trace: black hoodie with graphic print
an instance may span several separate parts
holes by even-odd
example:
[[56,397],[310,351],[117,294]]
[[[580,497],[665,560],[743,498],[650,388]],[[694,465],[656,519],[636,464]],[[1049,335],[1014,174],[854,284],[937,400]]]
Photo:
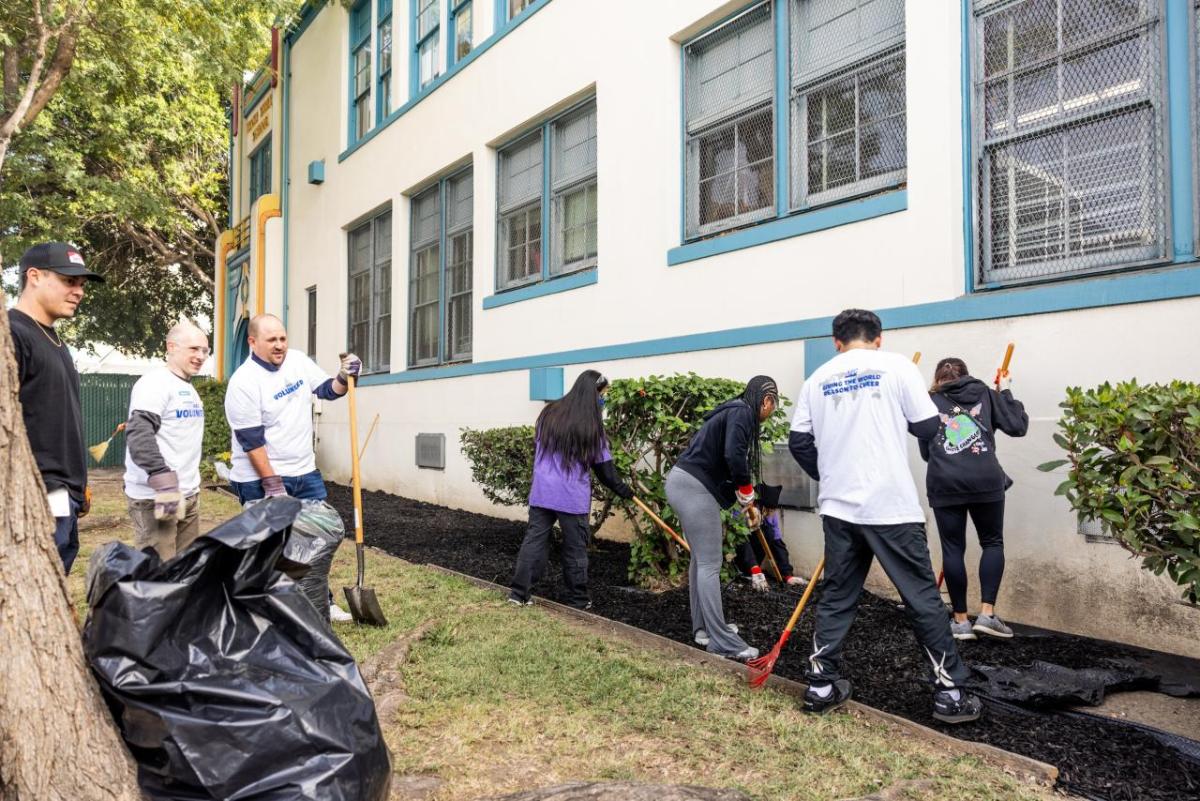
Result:
[[976,378],[965,376],[945,385],[930,395],[939,412],[941,424],[934,438],[918,440],[921,456],[928,464],[926,485],[929,502],[933,508],[972,503],[987,503],[1001,500],[1012,481],[1003,471],[996,454],[995,430],[999,430],[1013,437],[1025,436],[1028,426],[1028,417],[1022,404],[1014,398],[1009,390],[997,392]]

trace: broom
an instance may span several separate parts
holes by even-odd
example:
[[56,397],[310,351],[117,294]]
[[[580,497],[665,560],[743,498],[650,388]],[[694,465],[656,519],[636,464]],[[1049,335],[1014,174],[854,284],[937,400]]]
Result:
[[111,443],[117,434],[125,430],[126,422],[121,422],[115,429],[108,439],[98,444],[89,447],[88,450],[94,460],[99,463],[103,460]]
[[825,560],[823,556],[818,564],[810,581],[789,620],[781,636],[770,652],[763,656],[747,662],[749,685],[753,688],[761,687],[771,674],[782,649],[788,640],[806,605],[824,569]]

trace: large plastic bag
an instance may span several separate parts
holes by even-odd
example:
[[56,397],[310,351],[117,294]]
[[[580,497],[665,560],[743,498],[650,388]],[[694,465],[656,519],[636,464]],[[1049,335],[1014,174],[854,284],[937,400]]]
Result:
[[277,568],[296,581],[301,590],[317,610],[323,620],[329,622],[329,598],[328,577],[331,563],[338,548],[345,537],[345,527],[337,510],[323,501],[301,500],[301,509],[295,520]]
[[153,800],[234,799],[241,801],[384,801],[392,772],[373,701],[353,660],[297,586],[275,568],[301,503],[285,496],[258,504],[202,537],[169,562],[118,542],[104,546],[93,558],[88,580],[89,619],[84,630],[85,651],[122,734],[139,765],[139,783]]

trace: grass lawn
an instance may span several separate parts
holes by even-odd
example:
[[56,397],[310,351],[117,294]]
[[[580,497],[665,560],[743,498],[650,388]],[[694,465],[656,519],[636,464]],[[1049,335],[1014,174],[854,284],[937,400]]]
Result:
[[[907,780],[931,780],[913,798],[1008,799],[1050,798],[1051,790],[1023,783],[976,758],[949,755],[922,741],[899,736],[896,729],[844,713],[818,719],[802,715],[793,699],[772,691],[752,692],[734,679],[580,629],[537,608],[514,608],[499,596],[463,582],[372,551],[367,559],[367,585],[375,587],[390,622],[384,629],[336,624],[337,634],[360,661],[369,660],[421,626],[396,674],[402,685],[381,708],[397,775],[434,776],[442,782],[433,799],[469,799],[573,780],[614,779],[741,788],[755,799],[840,799],[864,795]],[[110,526],[83,531],[81,557],[70,579],[73,596],[82,604],[86,558],[95,547],[114,538],[131,539],[127,521],[120,519]],[[116,518],[125,511],[119,481],[95,483],[94,518]],[[204,531],[237,511],[236,501],[207,491],[201,502]],[[349,542],[336,555],[331,583],[342,606],[340,587],[353,582],[354,548]]]

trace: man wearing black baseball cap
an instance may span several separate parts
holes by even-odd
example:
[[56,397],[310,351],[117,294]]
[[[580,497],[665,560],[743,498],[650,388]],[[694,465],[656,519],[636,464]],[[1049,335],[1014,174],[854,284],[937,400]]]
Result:
[[88,270],[78,250],[69,244],[54,242],[35,245],[27,250],[20,260],[20,297],[9,313],[20,386],[19,393],[27,434],[48,495],[49,504],[56,523],[54,539],[65,569],[68,573],[78,551],[78,518],[87,513],[89,505],[79,376],[68,349],[55,330],[57,320],[73,317],[82,299],[86,281],[104,281],[100,275]]

